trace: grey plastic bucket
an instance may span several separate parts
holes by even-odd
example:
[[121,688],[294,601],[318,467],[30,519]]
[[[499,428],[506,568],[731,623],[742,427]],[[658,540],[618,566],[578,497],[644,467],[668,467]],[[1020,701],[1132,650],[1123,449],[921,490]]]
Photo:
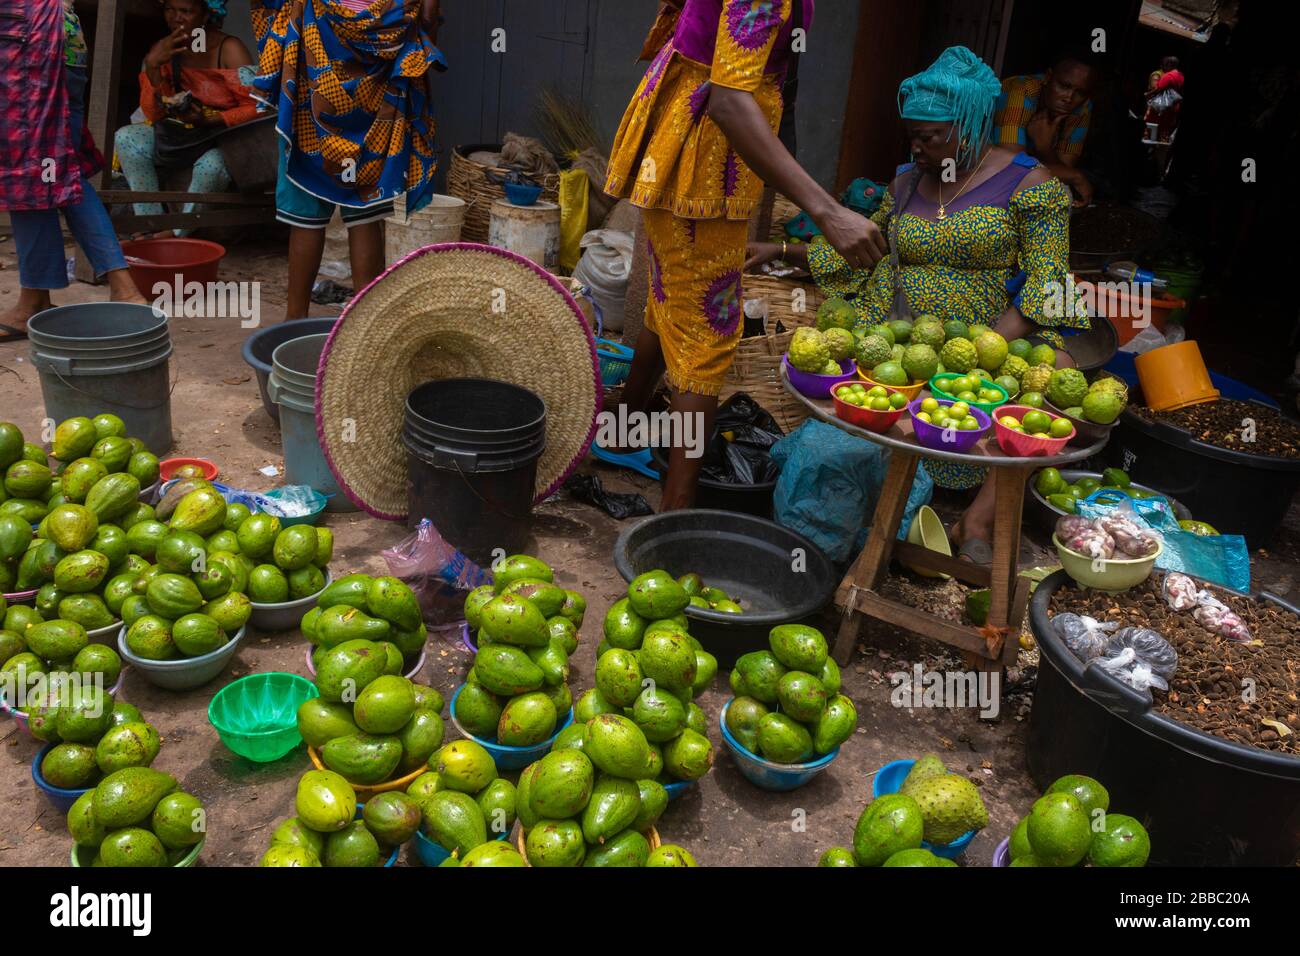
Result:
[[284,455],[286,483],[307,485],[328,496],[327,511],[356,511],[356,507],[340,490],[321,449],[316,430],[315,397],[316,374],[321,352],[328,338],[327,333],[291,339],[276,347],[272,355],[272,369],[268,382],[268,395],[279,406],[282,446]]
[[170,394],[169,358],[172,350],[166,314],[146,304],[101,302],[70,305],[43,311],[30,320],[27,328],[33,364],[38,372],[47,417],[57,422],[73,417],[112,413],[124,420],[128,435],[141,439],[153,454],[163,455],[173,446]]

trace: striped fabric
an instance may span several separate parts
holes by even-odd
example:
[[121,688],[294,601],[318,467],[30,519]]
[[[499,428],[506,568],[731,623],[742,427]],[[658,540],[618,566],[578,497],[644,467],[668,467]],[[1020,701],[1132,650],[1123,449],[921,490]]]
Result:
[[[1029,146],[1025,129],[1036,110],[1044,79],[1044,74],[1012,76],[1002,81],[1002,90],[995,107],[992,140],[995,144],[1025,148]],[[1081,155],[1090,125],[1092,106],[1091,101],[1086,101],[1061,123],[1056,148],[1060,157]]]

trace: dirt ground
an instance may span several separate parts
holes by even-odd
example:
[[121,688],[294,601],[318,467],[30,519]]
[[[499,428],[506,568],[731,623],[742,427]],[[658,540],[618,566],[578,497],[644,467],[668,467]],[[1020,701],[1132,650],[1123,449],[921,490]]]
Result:
[[[893,707],[887,674],[921,663],[941,669],[942,648],[893,633],[871,632],[844,673],[844,687],[857,706],[860,726],[829,770],[802,789],[783,795],[758,790],[742,777],[722,744],[716,718],[729,695],[724,676],[701,698],[717,753],[713,771],[669,808],[657,826],[664,840],[685,845],[703,865],[814,865],[826,847],[850,844],[854,822],[870,795],[871,773],[888,761],[937,751],[949,766],[979,782],[992,819],[966,852],[965,865],[988,866],[995,847],[1037,795],[1025,768],[1024,743],[1034,656],[1027,653],[1009,676],[1010,691],[997,720],[980,720],[974,711]],[[203,800],[208,810],[209,837],[200,859],[204,865],[255,865],[277,821],[291,815],[296,781],[310,766],[304,747],[272,764],[254,764],[236,756],[222,744],[207,719],[207,703],[225,681],[254,672],[278,670],[306,674],[302,637],[296,632],[247,636],[228,675],[192,692],[176,693],[156,688],[129,672],[121,696],[137,705],[163,736],[164,746],[155,764]],[[201,455],[219,463],[223,482],[262,491],[279,483],[258,470],[267,465],[283,468],[278,431],[261,407],[255,378],[239,356],[245,334],[235,320],[176,319],[171,322],[175,454]],[[561,585],[582,591],[589,605],[571,680],[575,699],[593,684],[594,655],[605,611],[624,588],[610,554],[622,524],[594,508],[559,495],[537,509],[535,553],[554,567]],[[39,744],[8,720],[0,728],[0,866],[65,866],[71,844],[62,818],[35,788],[29,769]],[[385,572],[380,552],[406,535],[404,527],[355,514],[327,518],[337,537],[332,572]],[[34,435],[45,412],[26,343],[0,345],[0,416]],[[223,279],[260,279],[264,322],[279,322],[283,306],[283,246],[241,244],[223,263]],[[1255,556],[1255,585],[1296,598],[1300,517],[1294,508],[1275,554]],[[467,650],[434,633],[422,679],[450,697],[471,662]],[[9,308],[18,293],[12,239],[0,240],[0,309]],[[598,470],[610,490],[638,491],[657,504],[656,484],[636,476],[628,480],[601,465]],[[101,299],[101,289],[77,283],[55,297],[57,304]],[[1024,565],[1052,564],[1040,542],[1026,542]],[[946,519],[956,513],[956,502],[937,502]],[[338,309],[315,307],[321,316]]]

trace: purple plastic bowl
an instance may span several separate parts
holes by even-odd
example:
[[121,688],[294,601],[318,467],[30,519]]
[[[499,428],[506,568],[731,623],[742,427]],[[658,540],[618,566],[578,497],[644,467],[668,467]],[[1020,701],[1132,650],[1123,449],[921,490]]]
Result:
[[34,599],[38,592],[36,589],[26,591],[6,593],[3,596],[8,603],[26,603]]
[[[4,698],[0,695],[0,713],[7,714],[13,716],[18,727],[29,736],[32,736],[29,726],[27,713],[11,707],[7,703]],[[118,679],[113,686],[107,689],[108,694],[113,695],[115,699],[123,684],[125,675],[130,665],[124,663]]]
[[461,643],[470,654],[476,655],[478,649],[471,637],[471,629],[466,621],[461,626]]
[[[425,664],[427,657],[427,650],[423,648],[416,662],[403,676],[410,680],[414,680]],[[310,677],[314,680],[316,674],[316,670],[312,658],[313,651],[315,646],[309,643],[307,646],[305,655],[306,661],[306,666]]]
[[[981,427],[978,431],[968,431],[952,430],[950,435],[945,436],[948,430],[917,419],[923,397],[918,397],[911,402],[908,407],[917,441],[923,446],[937,450],[958,453],[966,453],[982,438],[987,434],[992,425],[992,420],[988,415],[973,406],[969,407],[970,414],[980,423]],[[935,399],[942,406],[952,406],[955,402]]]
[[803,372],[795,368],[790,363],[787,355],[782,360],[790,382],[799,392],[809,398],[822,399],[829,398],[834,387],[842,383],[854,380],[856,376],[856,362],[852,359],[840,360],[840,368],[847,370],[841,375],[822,375]]
[[1009,836],[999,843],[994,851],[992,865],[995,867],[1009,867],[1010,863],[1009,848]]

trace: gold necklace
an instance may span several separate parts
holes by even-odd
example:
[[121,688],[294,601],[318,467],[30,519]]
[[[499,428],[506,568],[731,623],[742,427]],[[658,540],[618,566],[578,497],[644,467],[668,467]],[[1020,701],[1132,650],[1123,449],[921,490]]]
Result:
[[[986,149],[979,163],[963,185],[953,197],[951,201],[955,202],[964,192],[975,178],[991,150]],[[938,187],[939,199],[937,216],[937,220],[941,221],[946,219],[946,204],[943,198],[942,187],[943,182],[941,176]]]

